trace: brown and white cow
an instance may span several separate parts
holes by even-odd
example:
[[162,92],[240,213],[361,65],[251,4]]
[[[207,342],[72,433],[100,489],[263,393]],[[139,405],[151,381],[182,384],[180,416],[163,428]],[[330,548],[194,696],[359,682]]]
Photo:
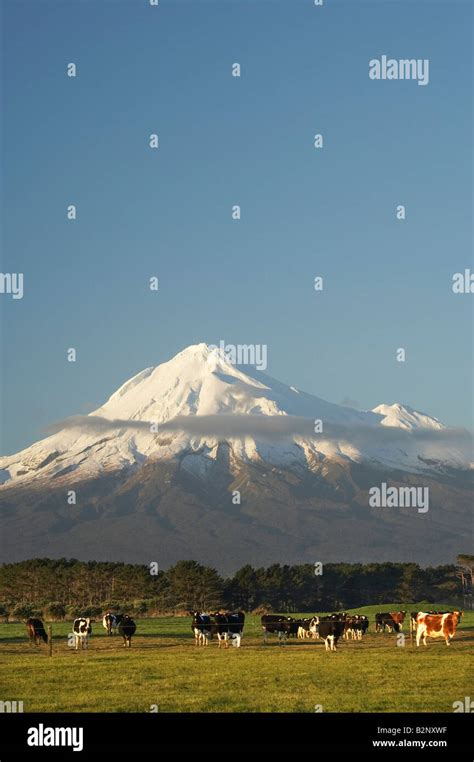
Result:
[[443,614],[433,615],[422,612],[418,613],[417,618],[416,645],[419,646],[422,636],[424,645],[427,645],[426,640],[428,636],[432,638],[443,637],[448,647],[450,645],[450,641],[454,636],[457,625],[463,613],[456,609],[455,611]]
[[406,611],[400,611],[396,612],[390,612],[390,615],[395,623],[399,625],[399,630],[402,631],[403,627],[403,623],[405,619],[406,613]]

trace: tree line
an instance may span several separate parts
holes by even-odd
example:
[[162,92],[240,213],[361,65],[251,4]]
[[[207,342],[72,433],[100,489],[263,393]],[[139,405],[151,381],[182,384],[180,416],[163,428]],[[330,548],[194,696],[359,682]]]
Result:
[[259,568],[246,564],[231,577],[222,577],[217,570],[192,561],[182,560],[166,570],[159,570],[147,565],[42,558],[0,565],[0,615],[4,620],[23,619],[33,615],[40,615],[52,619],[61,619],[79,615],[99,616],[106,610],[121,610],[140,616],[183,613],[193,610],[215,610],[222,607],[230,610],[294,612],[334,611],[387,602],[458,601],[465,591],[459,577],[459,566],[451,565],[423,568],[414,563],[374,563],[368,564],[328,563],[321,568],[308,564],[290,566],[277,564]]

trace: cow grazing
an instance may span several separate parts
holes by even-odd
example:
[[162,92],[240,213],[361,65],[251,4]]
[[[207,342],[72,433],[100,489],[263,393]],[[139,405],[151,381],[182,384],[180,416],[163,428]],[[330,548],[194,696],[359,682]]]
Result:
[[118,624],[118,633],[122,636],[123,640],[123,647],[131,647],[131,637],[135,634],[136,630],[136,625],[129,615],[122,615]]
[[421,638],[423,638],[423,644],[427,647],[427,637],[435,638],[439,637],[443,637],[448,647],[451,640],[454,636],[458,624],[462,616],[463,612],[456,610],[442,614],[430,614],[422,612],[418,612],[417,619],[416,646],[420,645]]
[[102,621],[103,625],[107,632],[108,637],[112,635],[112,634],[117,632],[118,625],[122,618],[121,615],[117,615],[107,612],[104,616]]
[[324,640],[326,650],[336,651],[337,643],[341,636],[343,635],[345,627],[345,621],[340,621],[331,617],[326,618],[321,618],[317,627],[320,638]]
[[91,622],[90,618],[78,618],[74,620],[73,626],[73,630],[75,642],[75,650],[77,651],[80,643],[82,649],[87,650],[88,646],[88,641],[89,637],[92,633]]
[[285,644],[288,636],[290,634],[294,620],[290,617],[285,617],[281,615],[263,615],[261,618],[261,624],[263,632],[263,643],[267,645],[268,634],[277,634],[279,645]]
[[40,644],[41,639],[46,643],[48,642],[48,638],[46,633],[44,627],[42,620],[35,618],[29,618],[26,622],[27,633],[29,638],[30,646],[34,642],[38,647]]

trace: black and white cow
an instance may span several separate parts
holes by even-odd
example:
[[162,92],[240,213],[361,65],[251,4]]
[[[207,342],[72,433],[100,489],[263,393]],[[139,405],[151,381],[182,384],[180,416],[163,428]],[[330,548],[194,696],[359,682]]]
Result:
[[279,645],[285,644],[288,636],[292,630],[295,622],[291,617],[285,617],[281,615],[263,615],[261,618],[261,624],[263,632],[263,643],[267,645],[268,634],[272,633],[277,634]]
[[77,651],[80,643],[82,649],[88,649],[88,641],[89,637],[92,633],[91,622],[90,618],[78,618],[74,620],[73,628],[73,632],[75,641],[75,650]]
[[121,620],[121,615],[117,615],[110,612],[107,612],[104,616],[102,621],[103,625],[107,632],[108,637],[112,635],[112,634],[117,632],[118,625]]
[[320,638],[319,634],[318,627],[320,620],[318,616],[313,616],[310,621],[310,628],[311,636],[316,639]]
[[350,616],[345,619],[344,624],[344,628],[343,639],[349,640],[350,639],[356,639],[357,635],[356,634],[356,622],[355,617]]
[[318,617],[314,616],[315,617],[296,620],[297,626],[297,637],[302,639],[311,638],[317,638],[318,636],[316,626],[319,622]]
[[136,625],[129,615],[121,615],[117,617],[118,621],[118,632],[123,638],[123,643],[124,647],[131,647],[131,637],[135,634],[136,630]]
[[364,615],[348,615],[345,620],[345,628],[343,637],[347,639],[354,639],[361,640],[363,636],[366,632],[369,626],[369,619]]
[[316,626],[319,634],[320,638],[324,640],[326,650],[336,651],[337,643],[341,636],[343,635],[345,627],[345,621],[332,618],[331,616],[327,618],[321,618]]
[[212,636],[217,633],[217,627],[210,614],[202,612],[195,611],[191,613],[193,617],[191,628],[195,637],[195,646],[207,645]]
[[33,618],[29,618],[26,622],[27,633],[28,633],[30,644],[31,646],[34,642],[38,647],[40,644],[41,639],[46,643],[48,642],[48,638],[44,628],[44,625],[41,619]]
[[310,628],[310,624],[311,620],[308,618],[305,618],[294,621],[297,626],[297,638],[303,639],[312,637],[311,629]]
[[212,618],[217,630],[218,643],[219,647],[223,641],[226,649],[230,640],[235,647],[240,647],[243,634],[245,619],[245,615],[242,611],[236,612],[224,612],[220,611],[215,613]]

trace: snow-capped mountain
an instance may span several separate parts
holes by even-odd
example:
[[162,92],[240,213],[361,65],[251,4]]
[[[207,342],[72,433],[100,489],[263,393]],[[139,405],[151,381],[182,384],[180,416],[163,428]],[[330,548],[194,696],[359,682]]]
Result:
[[440,429],[445,428],[441,422],[434,418],[414,410],[408,406],[396,403],[391,405],[381,404],[373,408],[373,412],[383,416],[381,423],[386,426],[397,427],[409,430],[417,428],[425,428]]
[[[184,452],[200,454],[202,462],[194,466],[206,472],[206,460],[216,457],[219,441],[228,436],[197,435],[187,430],[167,431],[166,424],[182,417],[229,416],[248,416],[248,429],[230,438],[232,457],[241,461],[260,459],[275,464],[299,463],[306,467],[323,457],[339,457],[357,461],[377,461],[413,471],[426,467],[420,459],[463,465],[463,454],[454,446],[447,447],[445,441],[400,439],[378,436],[377,429],[381,427],[397,428],[412,432],[417,429],[430,429],[435,432],[445,428],[438,420],[399,404],[379,405],[370,411],[363,412],[328,402],[279,382],[256,370],[236,367],[205,343],[188,347],[168,362],[142,371],[122,385],[104,404],[84,419],[69,421],[62,430],[14,455],[0,458],[3,481],[27,482],[31,480],[74,475],[75,480],[126,467],[141,467],[146,460],[165,460]],[[281,442],[268,441],[252,431],[256,416],[288,416],[288,436]],[[306,421],[307,435],[292,432],[292,418],[299,418],[297,429]],[[312,436],[314,420],[322,421],[323,432]]]
[[[247,562],[252,564],[390,560],[432,562],[432,547],[436,547],[436,562],[449,562],[463,549],[472,504],[471,477],[466,440],[434,418],[399,404],[380,404],[367,412],[337,405],[284,384],[248,366],[238,368],[204,343],[186,348],[167,363],[144,370],[121,386],[103,405],[89,415],[66,420],[51,435],[16,454],[0,458],[2,522],[0,536],[3,561],[42,556],[144,562],[156,559],[163,566],[188,557],[230,572]],[[423,515],[407,507],[396,511],[370,507],[367,490],[382,483],[430,489],[430,510]]]

